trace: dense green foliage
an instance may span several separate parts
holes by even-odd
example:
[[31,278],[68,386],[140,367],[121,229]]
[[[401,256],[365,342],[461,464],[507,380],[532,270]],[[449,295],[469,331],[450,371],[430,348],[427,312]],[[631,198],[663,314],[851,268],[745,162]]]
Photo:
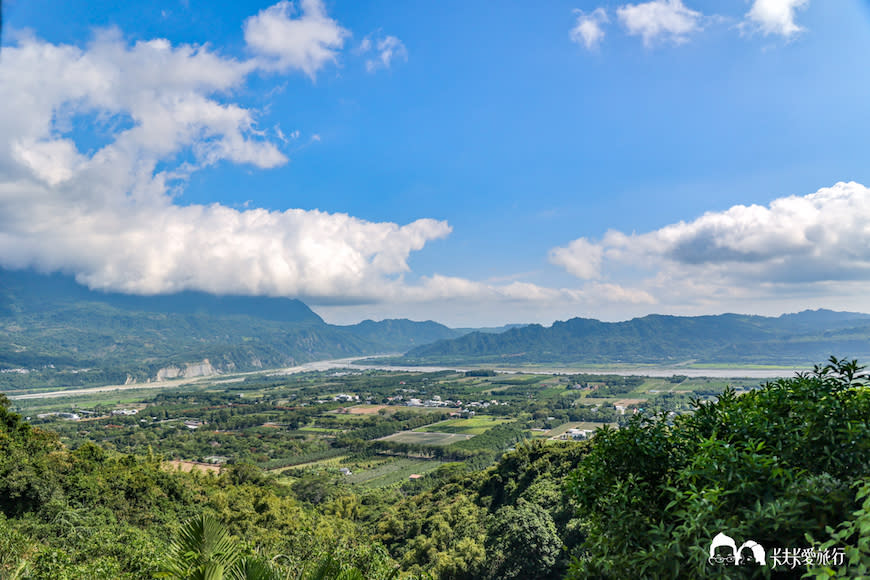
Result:
[[[537,442],[519,447],[493,470],[472,473],[461,467],[446,465],[423,482],[361,495],[348,490],[344,483],[313,471],[304,472],[287,488],[249,464],[235,464],[220,475],[168,471],[156,455],[140,457],[110,453],[88,442],[72,452],[61,445],[54,434],[24,423],[3,401],[0,414],[0,575],[34,579],[49,578],[251,577],[270,578],[271,572],[301,574],[306,578],[389,578],[403,567],[402,579],[431,573],[432,577],[546,577],[566,567],[568,560],[563,540],[574,510],[559,489],[584,452],[584,444]],[[536,546],[533,560],[516,558],[516,547],[530,541]],[[529,565],[535,566],[537,576],[528,576]],[[379,540],[389,545],[389,552],[380,547]],[[242,575],[257,569],[259,576]],[[326,569],[335,573],[317,576]]]
[[377,539],[385,543],[400,563],[411,570],[428,570],[439,578],[462,579],[485,578],[489,579],[512,578],[537,579],[560,577],[567,568],[570,553],[577,545],[580,537],[575,531],[579,526],[573,501],[562,492],[562,486],[587,451],[586,443],[550,443],[534,441],[519,446],[489,470],[453,476],[431,491],[415,495],[387,508],[377,525]]
[[440,341],[412,349],[400,361],[405,364],[420,363],[483,363],[514,364],[531,362],[607,364],[646,363],[671,364],[689,361],[712,363],[763,363],[770,364],[805,363],[822,359],[831,351],[850,352],[862,357],[870,354],[870,316],[863,314],[822,311],[807,311],[775,318],[729,314],[714,316],[684,317],[653,315],[622,322],[610,323],[578,318],[555,323],[549,328],[535,325],[512,329],[500,334],[472,333],[456,339]]
[[[0,578],[14,574],[20,579],[150,578],[162,571],[172,577],[190,577],[220,567],[224,573],[261,562],[260,554],[281,555],[276,567],[285,572],[303,571],[329,555],[366,572],[366,578],[388,578],[397,567],[382,548],[367,541],[365,530],[351,518],[312,509],[252,466],[240,464],[218,476],[168,471],[158,458],[110,454],[90,444],[71,452],[62,447],[53,434],[28,425],[7,410],[6,401],[0,409]],[[204,515],[212,522],[224,522],[221,526],[209,524],[206,529],[190,524],[191,518]],[[208,536],[203,549],[191,550],[195,534]]]
[[[695,413],[675,417],[639,415],[620,430],[599,430],[591,451],[573,477],[571,491],[589,533],[572,573],[577,578],[669,577],[680,574],[699,577],[724,571],[710,568],[707,551],[713,536],[722,531],[735,538],[751,538],[768,549],[808,547],[808,537],[834,545],[852,545],[861,537],[854,566],[867,566],[866,522],[857,527],[851,523],[858,505],[854,486],[868,486],[870,474],[870,393],[867,378],[856,364],[832,359],[831,364],[793,379],[775,381],[741,396],[726,390],[715,403],[696,404]],[[734,568],[734,576],[763,574],[770,569]]]

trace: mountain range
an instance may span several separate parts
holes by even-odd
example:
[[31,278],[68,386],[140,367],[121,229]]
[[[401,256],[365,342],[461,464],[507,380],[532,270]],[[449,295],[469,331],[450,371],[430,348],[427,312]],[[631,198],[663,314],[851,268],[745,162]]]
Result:
[[38,388],[148,381],[156,379],[290,366],[314,360],[402,352],[407,354],[391,360],[405,364],[496,364],[549,363],[616,364],[651,363],[655,364],[702,363],[804,364],[824,361],[831,355],[870,360],[870,314],[818,310],[772,317],[730,314],[692,317],[653,315],[622,322],[603,322],[593,319],[575,318],[546,327],[536,324],[481,329],[451,328],[432,321],[418,322],[402,319],[363,322],[348,326],[330,325],[301,301],[287,298],[220,296],[199,292],[184,292],[172,295],[140,296],[92,291],[67,275],[0,270],[0,389]]
[[715,364],[804,364],[826,361],[830,355],[867,360],[870,356],[870,314],[824,310],[807,311],[774,317],[731,314],[690,317],[652,315],[621,322],[603,322],[591,319],[575,318],[546,327],[535,324],[508,330],[497,335],[474,332],[452,339],[445,339],[413,348],[400,359],[404,364],[459,363],[513,363],[664,364],[700,363]]
[[175,295],[139,296],[93,291],[77,283],[73,278],[59,274],[43,275],[29,271],[0,270],[0,388],[122,383],[168,377],[291,366],[314,360],[405,351],[417,345],[462,335],[468,331],[452,329],[432,321],[418,322],[407,320],[366,321],[350,326],[330,325],[298,299],[215,295],[199,292],[183,292]]

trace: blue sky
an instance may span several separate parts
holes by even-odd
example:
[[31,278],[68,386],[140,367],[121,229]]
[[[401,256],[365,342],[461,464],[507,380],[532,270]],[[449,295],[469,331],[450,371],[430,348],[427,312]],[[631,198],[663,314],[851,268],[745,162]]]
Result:
[[140,293],[186,290],[301,297],[329,321],[344,323],[371,317],[431,318],[457,326],[563,319],[579,315],[613,320],[651,313],[699,314],[731,311],[770,314],[821,307],[870,311],[864,288],[870,275],[870,167],[867,163],[870,91],[865,55],[870,54],[870,7],[867,2],[805,0],[498,3],[482,2],[221,2],[62,2],[7,0],[0,70],[0,128],[8,137],[0,155],[0,266],[69,272],[91,288]]

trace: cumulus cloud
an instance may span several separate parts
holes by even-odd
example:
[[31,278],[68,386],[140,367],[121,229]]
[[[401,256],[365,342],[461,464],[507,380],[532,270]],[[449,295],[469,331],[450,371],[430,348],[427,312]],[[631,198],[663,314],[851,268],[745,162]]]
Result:
[[[300,70],[311,76],[335,59],[347,33],[324,14],[321,3],[308,1],[295,6],[283,1],[245,22],[245,36],[253,56],[241,60],[224,56],[211,47],[170,43],[162,39],[129,43],[118,30],[102,31],[85,47],[49,43],[25,34],[4,50],[0,73],[0,203],[0,268],[66,272],[93,289],[143,294],[198,290],[221,294],[295,296],[322,309],[372,310],[415,317],[428,308],[447,318],[446,303],[468,323],[485,303],[494,313],[508,304],[514,312],[564,308],[569,312],[591,296],[572,289],[551,289],[523,282],[500,285],[435,274],[416,277],[409,268],[409,255],[452,232],[446,221],[425,218],[403,224],[367,221],[346,214],[297,209],[278,211],[256,209],[253,201],[231,207],[217,203],[180,205],[177,200],[191,174],[218,163],[240,163],[267,170],[287,163],[286,150],[303,137],[297,129],[285,134],[273,119],[265,129],[258,128],[259,112],[234,101],[252,72]],[[369,55],[375,67],[386,67],[407,56],[404,46],[395,36],[375,37],[369,41]],[[321,141],[318,133],[311,133],[305,144]]]
[[[5,137],[0,143],[0,265],[9,268],[35,267],[45,271],[67,271],[92,288],[147,294],[193,289],[219,293],[300,296],[323,300],[378,300],[383,291],[400,294],[409,254],[450,233],[448,223],[424,218],[405,225],[370,222],[346,215],[294,209],[281,212],[258,209],[238,210],[218,204],[180,206],[173,202],[172,192],[191,172],[225,160],[269,169],[287,162],[285,155],[256,127],[256,112],[222,99],[243,84],[247,75],[261,64],[223,57],[207,48],[185,45],[173,46],[165,39],[127,44],[117,32],[100,33],[86,49],[25,37],[15,46],[5,46],[0,71],[0,131]],[[101,122],[111,128],[108,142],[92,151],[81,150],[70,134],[70,126]]]
[[809,4],[809,0],[755,0],[746,17],[744,25],[761,32],[765,35],[770,35],[774,34],[786,37],[791,37],[804,29],[795,23],[796,11],[804,8]]
[[410,287],[394,287],[401,294],[390,301],[356,305],[329,304],[318,307],[318,312],[330,322],[348,324],[367,318],[377,319],[403,317],[418,319],[432,319],[452,326],[463,327],[482,325],[501,325],[507,322],[539,322],[548,324],[554,320],[582,316],[602,318],[624,317],[626,312],[644,314],[656,300],[644,290],[628,288],[612,283],[587,283],[581,288],[549,288],[525,282],[516,282],[505,285],[488,284],[452,277],[435,275],[421,279],[421,284]]
[[707,213],[690,222],[679,222],[648,233],[635,234],[609,230],[598,243],[581,238],[564,247],[554,248],[550,254],[552,262],[581,278],[607,277],[614,269],[630,267],[648,277],[639,285],[658,299],[667,296],[693,302],[735,300],[749,295],[769,297],[776,293],[805,293],[807,286],[870,281],[870,190],[855,182],[838,184],[804,196],[790,196],[777,199],[767,205],[737,205],[725,211]]
[[[466,305],[501,304],[573,305],[596,297],[594,292],[547,288],[524,282],[499,285],[434,274],[410,280],[409,255],[452,232],[447,222],[424,218],[405,224],[366,221],[346,214],[296,209],[273,211],[252,208],[250,201],[235,208],[219,204],[179,205],[174,198],[191,173],[220,162],[244,163],[264,169],[279,166],[288,160],[270,137],[280,142],[298,140],[298,130],[285,135],[276,124],[268,131],[257,128],[257,112],[228,99],[262,63],[257,59],[238,61],[201,46],[173,45],[164,39],[129,44],[116,30],[99,34],[86,48],[48,43],[33,37],[23,37],[18,44],[5,47],[0,72],[0,131],[5,137],[0,143],[0,267],[67,272],[91,288],[140,294],[153,294],[197,290],[221,294],[291,296],[335,308],[351,304],[431,304],[447,301]],[[106,142],[87,151],[78,145],[73,127],[101,126]]]
[[[37,266],[43,269],[73,271],[78,281],[91,287],[140,294],[166,293],[192,289],[222,294],[289,296],[309,297],[315,300],[365,301],[379,299],[386,276],[407,271],[408,253],[421,249],[427,241],[447,235],[451,228],[444,222],[424,219],[402,226],[390,223],[371,223],[342,214],[297,210],[274,212],[257,209],[240,211],[219,205],[194,206],[119,204],[115,207],[87,208],[57,203],[51,206],[21,208],[5,203],[0,240],[0,258],[5,267]],[[37,212],[41,215],[38,224],[26,224],[20,220]]]
[[651,46],[660,39],[668,40],[677,44],[684,42],[688,39],[688,35],[701,29],[702,14],[686,7],[681,0],[656,0],[645,3],[624,5],[616,9],[618,19],[625,28],[628,34],[639,36],[643,39],[644,45]]
[[337,56],[350,32],[342,27],[333,19],[328,16],[321,0],[301,0],[298,6],[286,0],[283,0],[251,17],[244,24],[244,35],[247,45],[257,54],[261,56],[260,66],[281,70],[298,69],[303,71],[312,78],[324,65],[337,60]]
[[605,35],[603,25],[609,21],[606,11],[600,7],[592,11],[587,13],[580,10],[575,10],[577,17],[576,23],[570,33],[570,37],[573,42],[584,45],[586,49],[591,50],[597,49],[600,45]]
[[550,262],[561,267],[576,277],[583,279],[590,279],[599,277],[603,253],[602,247],[598,244],[593,243],[585,238],[578,238],[570,243],[567,247],[560,247],[552,249],[549,256]]
[[375,53],[365,60],[366,70],[371,73],[381,69],[386,69],[390,68],[393,62],[400,60],[406,62],[408,57],[407,49],[401,40],[394,36],[376,37],[373,41],[370,36],[365,37],[357,48],[358,53],[362,54]]

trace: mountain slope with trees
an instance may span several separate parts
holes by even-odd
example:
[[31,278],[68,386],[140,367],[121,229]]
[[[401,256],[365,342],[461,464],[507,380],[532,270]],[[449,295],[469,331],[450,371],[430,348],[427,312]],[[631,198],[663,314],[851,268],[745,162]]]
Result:
[[546,327],[535,325],[512,329],[500,334],[472,333],[456,339],[440,341],[412,349],[400,360],[406,364],[422,363],[583,363],[674,364],[688,361],[718,364],[736,363],[781,364],[805,363],[824,359],[831,351],[861,357],[870,355],[870,314],[824,311],[806,311],[775,318],[732,314],[691,317],[653,315],[622,322],[609,323],[591,319],[575,318]]
[[291,366],[316,360],[409,351],[398,360],[405,364],[496,364],[547,363],[629,364],[728,363],[803,364],[822,359],[832,352],[853,357],[870,357],[870,315],[827,311],[810,311],[773,318],[729,314],[717,316],[683,317],[653,315],[615,324],[580,317],[546,327],[539,325],[516,326],[499,333],[491,329],[467,333],[468,329],[452,329],[438,323],[395,319],[344,326],[329,325],[302,302],[286,298],[218,296],[193,291],[164,296],[135,296],[91,291],[68,276],[0,270],[0,386],[6,389],[48,388],[140,382],[167,377],[246,371]]
[[244,371],[290,366],[316,360],[401,351],[436,340],[464,334],[437,323],[403,320],[367,321],[351,326],[328,325],[303,302],[286,298],[217,296],[195,291],[163,296],[137,296],[91,291],[67,276],[0,270],[0,371],[0,385],[10,389],[38,385],[49,388],[93,384],[117,384],[185,373],[191,365],[197,373]]

